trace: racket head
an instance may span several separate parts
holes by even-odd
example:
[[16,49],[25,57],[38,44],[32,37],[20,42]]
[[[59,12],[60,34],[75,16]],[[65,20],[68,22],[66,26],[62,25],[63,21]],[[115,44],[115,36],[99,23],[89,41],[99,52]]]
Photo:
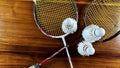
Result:
[[84,20],[85,26],[87,26],[93,24],[97,25],[105,29],[106,33],[105,36],[102,37],[101,40],[98,41],[105,41],[103,42],[110,40],[120,34],[120,0],[92,0],[92,1],[86,9],[84,13]]
[[63,32],[61,26],[62,28],[62,22],[67,18],[72,18],[76,20],[78,23],[78,10],[76,5],[74,1],[75,0],[34,0],[34,14],[33,12],[35,20],[38,27],[41,31],[41,32],[50,37],[56,38],[60,38],[64,36],[66,36],[69,34],[66,34]]

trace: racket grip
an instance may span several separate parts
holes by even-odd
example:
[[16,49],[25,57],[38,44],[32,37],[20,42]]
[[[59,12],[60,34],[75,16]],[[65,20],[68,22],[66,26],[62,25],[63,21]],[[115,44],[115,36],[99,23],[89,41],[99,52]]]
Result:
[[29,67],[30,68],[40,68],[39,64],[36,64]]

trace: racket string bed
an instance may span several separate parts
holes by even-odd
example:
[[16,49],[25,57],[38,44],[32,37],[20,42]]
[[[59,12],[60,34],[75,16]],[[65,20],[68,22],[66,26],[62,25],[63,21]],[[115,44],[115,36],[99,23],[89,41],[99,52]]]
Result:
[[99,26],[104,28],[106,31],[106,35],[100,40],[104,40],[109,38],[117,33],[120,29],[120,24],[119,26],[120,22],[120,0],[94,0],[94,1],[90,7],[88,9],[86,15],[86,24],[88,25],[92,24],[99,25]]
[[[75,11],[73,6],[70,5],[73,4],[70,0],[62,0],[64,1],[60,0],[61,1],[57,0],[52,0],[48,1],[50,0],[44,0],[46,1],[41,1],[37,2],[37,15],[38,19],[42,22],[43,22],[45,23],[41,23],[39,24],[43,27],[43,31],[44,30],[52,35],[56,36],[63,35],[64,34],[61,28],[61,24],[64,19],[68,17],[73,18],[75,19],[76,15],[76,11]],[[50,24],[51,27],[49,27]],[[57,31],[56,29],[57,27]]]

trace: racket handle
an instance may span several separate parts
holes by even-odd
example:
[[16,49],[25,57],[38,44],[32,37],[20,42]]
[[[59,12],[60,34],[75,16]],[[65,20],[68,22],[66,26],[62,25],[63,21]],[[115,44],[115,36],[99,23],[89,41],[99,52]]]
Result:
[[29,67],[30,68],[40,68],[39,64],[36,64]]
[[68,49],[68,47],[66,45],[65,39],[66,38],[62,37],[62,41],[63,41],[65,48],[66,46],[66,51],[68,58],[70,65],[71,68],[73,68],[73,66],[70,55]]
[[51,59],[55,56],[66,48],[67,47],[63,47],[57,51],[53,54],[47,58],[45,59],[41,62],[37,64],[31,66],[28,68],[41,68],[39,66],[43,65],[44,63]]
[[42,62],[39,63],[40,66],[44,64],[46,62],[51,59],[55,56],[66,48],[67,47],[63,47],[50,56],[42,61]]

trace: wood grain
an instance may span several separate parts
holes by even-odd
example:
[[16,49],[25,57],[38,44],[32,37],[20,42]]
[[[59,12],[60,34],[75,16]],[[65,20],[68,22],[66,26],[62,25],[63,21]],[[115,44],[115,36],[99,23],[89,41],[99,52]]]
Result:
[[[57,50],[63,46],[61,39],[54,39],[46,36],[40,32],[35,23],[33,13],[33,2],[30,0],[0,0],[0,68],[27,68],[33,64],[34,64],[52,54]],[[77,4],[78,4],[79,14],[79,29],[75,34],[67,36],[66,39],[68,45],[69,43],[70,47],[69,48],[72,59],[74,66],[74,68],[116,68],[120,68],[120,50],[119,52],[120,46],[120,35],[113,39],[107,42],[101,43],[103,42],[98,42],[94,44],[94,46],[96,50],[96,54],[93,56],[87,57],[83,57],[79,56],[76,49],[77,45],[81,40],[80,37],[81,31],[83,28],[83,18],[82,18],[85,7],[87,6],[90,1],[91,0],[76,0]],[[44,66],[43,64],[42,68],[70,68],[69,65],[65,51],[63,51],[53,59],[49,61]]]

